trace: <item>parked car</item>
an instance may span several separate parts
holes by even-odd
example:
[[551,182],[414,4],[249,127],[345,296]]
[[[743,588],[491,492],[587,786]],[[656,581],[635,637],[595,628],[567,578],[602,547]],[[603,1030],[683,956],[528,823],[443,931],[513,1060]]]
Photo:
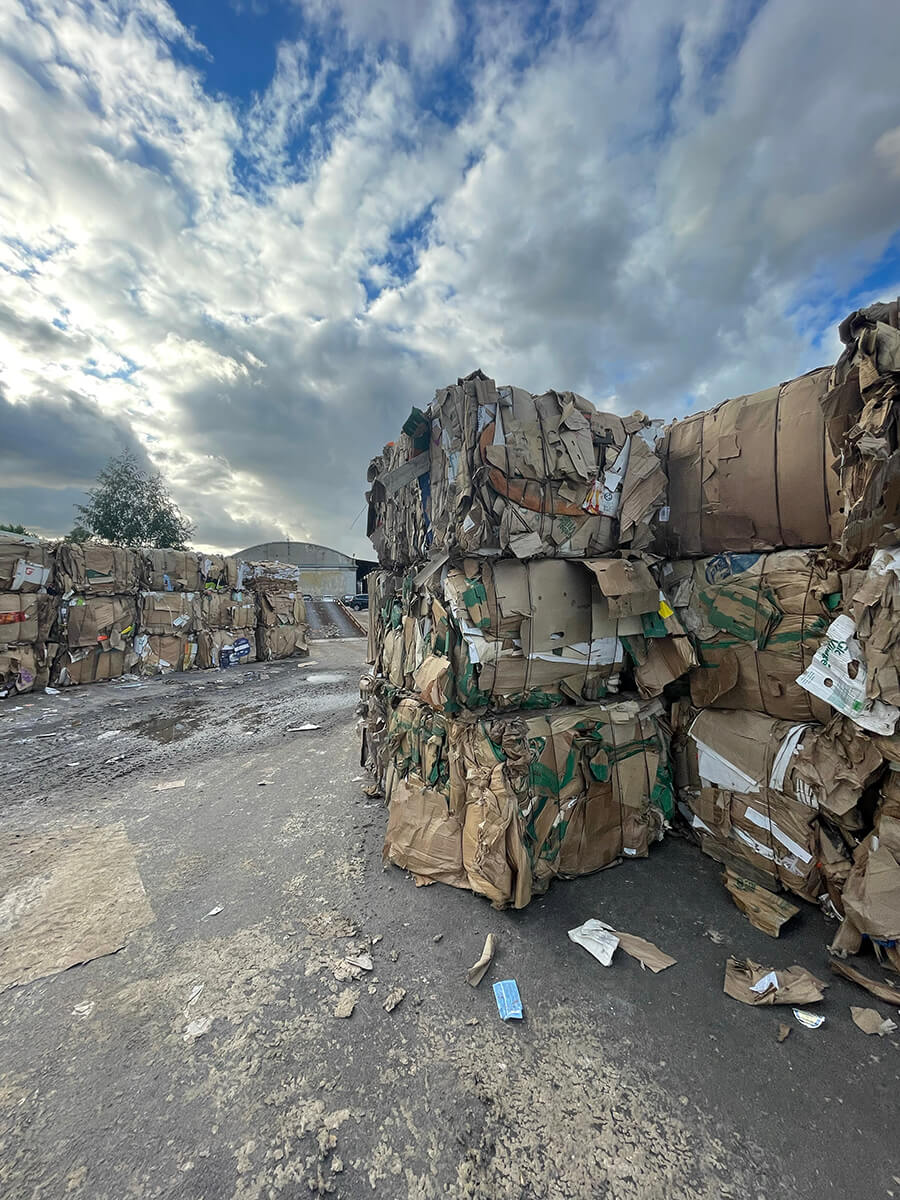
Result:
[[363,593],[353,596],[348,606],[358,611],[367,610],[369,606],[369,598],[367,593]]

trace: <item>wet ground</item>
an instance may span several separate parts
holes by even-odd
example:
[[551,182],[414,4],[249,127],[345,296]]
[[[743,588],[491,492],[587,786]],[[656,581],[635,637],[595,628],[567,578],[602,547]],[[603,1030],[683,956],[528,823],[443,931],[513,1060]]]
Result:
[[313,638],[333,638],[356,637],[365,633],[367,626],[367,613],[348,610],[340,601],[316,598],[306,601],[306,614],[310,629],[310,633]]
[[[119,952],[0,994],[0,1196],[12,1198],[258,1198],[330,1195],[346,1197],[621,1198],[900,1197],[894,1128],[900,1065],[898,1038],[865,1037],[849,1020],[850,1003],[888,1009],[837,978],[820,1007],[827,1020],[819,1030],[803,1030],[784,1008],[748,1008],[721,994],[725,960],[731,951],[777,966],[798,962],[827,979],[825,921],[809,906],[777,942],[754,930],[723,895],[716,864],[674,838],[643,860],[553,889],[521,913],[498,913],[470,894],[439,886],[418,889],[400,872],[380,865],[385,811],[361,792],[354,710],[363,641],[313,642],[310,660],[172,677],[135,686],[101,685],[0,705],[0,836],[88,826],[125,829],[156,920],[133,933]],[[655,976],[620,952],[606,969],[567,939],[566,931],[591,915],[652,940],[679,962]],[[489,985],[515,977],[526,1007],[523,1023],[500,1023]],[[497,961],[477,990],[464,981],[489,931],[501,940]],[[785,1043],[775,1039],[782,1020],[793,1028]],[[365,953],[373,970],[346,964]],[[384,1004],[400,988],[405,994],[390,1012]]]

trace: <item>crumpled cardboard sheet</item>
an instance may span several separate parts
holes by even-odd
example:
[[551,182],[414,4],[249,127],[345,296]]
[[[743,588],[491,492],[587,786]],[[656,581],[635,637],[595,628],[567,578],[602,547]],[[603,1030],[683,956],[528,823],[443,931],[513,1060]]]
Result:
[[402,575],[376,571],[370,579],[371,658],[379,674],[442,711],[503,711],[521,707],[548,708],[574,700],[598,700],[618,691],[623,663],[630,658],[642,697],[653,697],[697,662],[692,647],[643,560],[487,560],[467,558],[452,566],[440,557],[420,571]]
[[29,536],[0,531],[0,592],[11,592],[32,593],[44,590],[53,583],[54,561],[52,547],[47,543]]
[[900,705],[900,548],[894,546],[875,551],[867,572],[851,595],[850,609],[856,626],[856,634],[866,666],[866,698],[896,707]]
[[141,553],[142,579],[142,587],[151,592],[197,592],[201,590],[201,556],[198,552],[177,550],[166,548],[146,548]]
[[256,631],[252,628],[202,630],[197,635],[197,652],[195,666],[200,669],[218,668],[220,664],[221,650],[226,649],[234,653],[236,646],[240,653],[240,663],[256,662],[257,658]]
[[127,548],[88,542],[79,544],[62,542],[56,548],[56,585],[64,595],[72,592],[85,596],[120,596],[137,594],[141,576],[141,560],[136,552]]
[[797,1005],[813,1003],[821,1000],[828,984],[820,980],[803,967],[797,965],[784,969],[776,969],[761,965],[748,959],[740,959],[733,956],[727,960],[724,987],[724,994],[751,1006],[782,1004]]
[[383,566],[401,568],[422,560],[429,550],[461,554],[500,554],[523,559],[537,557],[586,557],[603,554],[623,543],[640,550],[650,542],[649,518],[665,501],[665,476],[653,449],[640,438],[653,424],[640,413],[626,418],[598,412],[590,402],[574,393],[550,391],[539,397],[517,387],[499,387],[479,370],[454,385],[439,389],[426,413],[414,408],[399,439],[372,462],[369,471],[369,533]]
[[821,402],[833,457],[839,465],[846,512],[845,523],[840,539],[840,553],[849,563],[872,547],[892,547],[900,541],[900,401],[900,304],[896,300],[888,304],[880,303],[851,313],[839,327],[840,338],[845,348],[830,374],[829,389]]
[[38,979],[123,948],[130,933],[153,922],[155,918],[142,883],[132,845],[121,825],[96,828],[79,827],[47,833],[0,835],[0,991]]
[[[409,789],[426,786],[442,796],[444,820],[434,826],[444,837],[452,824],[454,848],[459,827],[461,866],[469,887],[498,906],[524,907],[535,894],[543,893],[555,877],[573,877],[607,867],[622,856],[646,856],[650,842],[661,835],[663,816],[673,811],[667,736],[658,703],[628,700],[532,713],[525,711],[481,719],[446,717],[407,697],[387,712],[385,791],[391,805],[409,804]],[[400,824],[397,816],[385,846],[385,860],[399,863],[409,851],[409,834],[401,844],[394,832],[415,822]],[[455,852],[438,856],[443,871],[459,879],[460,861]],[[434,879],[434,868],[416,873]],[[396,790],[406,780],[406,790]]]
[[822,403],[829,388],[830,368],[823,367],[790,381],[754,394],[724,401],[715,408],[672,423],[665,430],[658,446],[668,477],[668,503],[656,524],[656,552],[671,558],[688,558],[720,553],[823,546],[840,533],[839,479],[832,465],[834,455],[826,442]]
[[38,668],[36,657],[36,647],[27,645],[0,646],[0,699],[30,691],[35,687]]
[[264,589],[270,592],[283,591],[300,591],[300,566],[292,563],[283,563],[277,560],[241,561],[237,569],[237,581],[234,586],[238,590],[248,587],[258,590]]
[[841,601],[841,580],[820,551],[791,550],[768,554],[724,554],[705,559],[665,563],[659,570],[659,580],[666,598],[693,639],[700,665],[690,673],[691,696],[695,706],[751,710],[794,721],[829,721],[834,714],[830,705],[797,686],[796,680],[811,661]]
[[200,576],[202,589],[206,591],[224,590],[231,591],[238,588],[239,562],[235,557],[214,554],[200,556]]
[[182,590],[180,591],[145,591],[141,593],[139,606],[140,610],[139,622],[141,633],[154,635],[183,636],[195,632],[200,623],[200,593]]

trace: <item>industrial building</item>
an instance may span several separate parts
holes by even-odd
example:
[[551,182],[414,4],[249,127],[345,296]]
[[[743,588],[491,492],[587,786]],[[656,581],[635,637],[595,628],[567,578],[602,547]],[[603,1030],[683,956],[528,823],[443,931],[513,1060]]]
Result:
[[254,545],[239,552],[235,557],[249,561],[260,560],[274,560],[297,564],[301,571],[301,586],[304,593],[317,597],[329,596],[338,598],[365,589],[364,578],[378,564],[369,560],[360,560],[328,547],[312,543],[293,541],[278,541]]

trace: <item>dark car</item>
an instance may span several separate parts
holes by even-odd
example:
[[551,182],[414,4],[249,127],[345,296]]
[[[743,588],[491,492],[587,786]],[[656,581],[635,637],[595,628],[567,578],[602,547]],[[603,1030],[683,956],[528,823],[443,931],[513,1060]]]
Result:
[[369,605],[369,599],[368,594],[364,593],[353,596],[349,603],[349,607],[359,611],[368,609]]

